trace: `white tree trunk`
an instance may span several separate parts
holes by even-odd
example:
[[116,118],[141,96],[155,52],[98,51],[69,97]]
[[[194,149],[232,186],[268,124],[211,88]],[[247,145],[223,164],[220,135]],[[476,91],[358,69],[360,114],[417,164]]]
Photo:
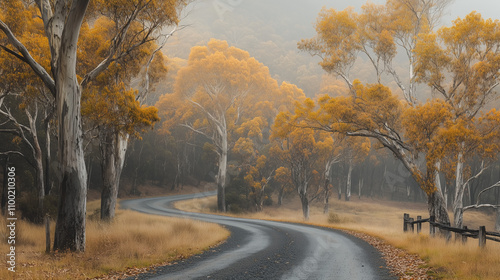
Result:
[[324,175],[325,180],[324,185],[324,206],[323,210],[324,214],[327,214],[329,211],[329,203],[330,187],[329,189],[330,182],[330,178],[331,168],[333,164],[333,160],[331,160],[326,163]]
[[42,222],[43,220],[44,207],[45,189],[44,169],[43,166],[43,157],[41,148],[35,131],[33,135],[33,142],[35,150],[34,156],[35,160],[36,180],[37,189],[38,195],[38,215],[37,219],[39,219],[38,222]]
[[225,130],[221,130],[221,142],[220,149],[221,149],[219,157],[218,173],[217,180],[217,199],[218,211],[226,212],[225,192],[225,188],[227,173],[227,161],[228,149],[227,134],[227,130],[223,129]]
[[108,133],[101,142],[103,188],[101,194],[101,220],[108,221],[112,220],[115,215],[116,204],[118,195],[119,185],[120,178],[124,163],[127,147],[129,135],[128,134],[122,135],[119,133]]
[[458,155],[456,168],[456,172],[455,191],[453,205],[454,223],[454,227],[462,228],[463,224],[463,198],[465,190],[465,186],[463,180],[463,170],[464,166],[463,161],[463,156],[462,152],[459,152]]
[[346,190],[345,199],[346,201],[350,201],[352,185],[352,181],[351,176],[352,178],[353,163],[351,158],[349,161],[349,165],[347,179]]
[[46,140],[45,147],[46,145],[46,153],[45,162],[44,177],[45,183],[44,187],[46,195],[47,194],[49,194],[51,190],[50,166],[52,161],[51,154],[51,148],[50,121],[46,120],[45,128]]
[[61,45],[57,63],[55,79],[56,83],[56,94],[59,131],[58,146],[61,179],[60,186],[60,199],[54,241],[54,249],[62,251],[68,250],[75,251],[85,251],[85,223],[87,190],[86,186],[87,176],[84,159],[81,123],[81,106],[80,102],[81,96],[81,90],[76,74],[77,44],[80,29],[89,0],[73,0],[62,34]]

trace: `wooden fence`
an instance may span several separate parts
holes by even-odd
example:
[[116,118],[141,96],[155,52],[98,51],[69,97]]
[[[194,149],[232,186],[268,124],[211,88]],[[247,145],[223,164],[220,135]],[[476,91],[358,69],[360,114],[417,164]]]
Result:
[[463,243],[467,242],[467,238],[474,238],[479,240],[479,247],[485,247],[486,243],[486,240],[491,240],[496,242],[500,242],[500,233],[494,232],[487,232],[485,226],[480,226],[478,230],[468,229],[466,225],[462,229],[458,228],[452,227],[448,224],[443,224],[435,222],[435,217],[431,215],[431,217],[423,220],[421,216],[417,216],[416,220],[411,218],[409,214],[405,213],[403,218],[404,222],[403,229],[405,233],[409,231],[414,232],[416,227],[417,233],[421,232],[422,227],[422,223],[429,223],[430,233],[431,237],[435,235],[436,228],[447,231],[457,233],[456,238],[461,237]]

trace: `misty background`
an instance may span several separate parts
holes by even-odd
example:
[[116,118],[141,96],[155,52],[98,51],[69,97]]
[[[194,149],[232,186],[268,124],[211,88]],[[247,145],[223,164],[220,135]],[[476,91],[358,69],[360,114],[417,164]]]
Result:
[[[313,97],[332,81],[333,77],[328,77],[318,64],[320,58],[313,58],[307,53],[299,52],[297,44],[300,40],[314,37],[316,33],[314,28],[318,14],[323,7],[343,10],[348,7],[353,7],[356,12],[361,12],[361,7],[368,2],[364,0],[353,0],[349,1],[333,0],[328,1],[314,0],[305,1],[301,0],[203,0],[193,2],[185,11],[180,25],[188,25],[172,37],[165,48],[165,52],[168,57],[187,60],[191,47],[195,46],[204,45],[212,38],[227,41],[230,45],[247,51],[260,62],[269,67],[271,74],[279,83],[286,81],[295,84],[305,91],[307,96]],[[472,11],[477,11],[485,18],[499,19],[500,2],[491,0],[482,0],[474,1],[456,0],[447,10],[443,18],[442,25],[450,26],[453,20],[459,17],[463,18]],[[364,70],[362,58],[354,71],[359,77],[374,83],[370,69]],[[398,90],[397,86],[391,86],[392,79],[387,79],[386,83],[394,90]],[[376,4],[385,4],[386,0],[367,1]],[[400,67],[406,67],[407,60],[402,59]],[[428,90],[426,86],[422,86],[422,90]]]

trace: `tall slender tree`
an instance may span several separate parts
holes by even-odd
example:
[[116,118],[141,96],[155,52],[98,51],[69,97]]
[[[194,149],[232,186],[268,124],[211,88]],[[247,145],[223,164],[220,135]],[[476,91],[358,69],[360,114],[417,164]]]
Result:
[[276,81],[270,77],[269,69],[253,58],[245,51],[229,46],[226,42],[213,39],[207,45],[192,48],[187,66],[178,71],[174,93],[163,96],[157,104],[161,115],[166,117],[164,128],[180,125],[194,132],[203,136],[212,143],[218,158],[218,171],[216,179],[218,190],[218,211],[226,212],[225,193],[228,163],[228,154],[237,139],[233,135],[236,128],[249,123],[258,115],[264,121],[271,119],[274,114],[271,101],[278,93],[279,89]]

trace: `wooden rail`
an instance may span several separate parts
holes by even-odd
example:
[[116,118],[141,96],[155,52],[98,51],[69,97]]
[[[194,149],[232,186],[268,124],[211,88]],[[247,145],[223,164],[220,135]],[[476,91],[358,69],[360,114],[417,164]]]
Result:
[[443,224],[435,222],[435,218],[436,217],[432,216],[423,220],[421,216],[417,216],[417,220],[411,218],[409,214],[405,213],[403,220],[403,231],[406,232],[410,231],[413,232],[415,231],[415,225],[417,225],[417,233],[421,233],[422,223],[429,223],[430,233],[431,236],[434,236],[436,228],[447,231],[457,233],[456,238],[461,237],[463,243],[467,242],[467,238],[474,238],[479,240],[479,246],[483,248],[486,244],[486,240],[492,240],[490,241],[500,242],[500,233],[496,232],[487,232],[485,226],[480,226],[478,230],[469,229],[465,225],[462,229],[458,228],[452,227],[448,224]]

